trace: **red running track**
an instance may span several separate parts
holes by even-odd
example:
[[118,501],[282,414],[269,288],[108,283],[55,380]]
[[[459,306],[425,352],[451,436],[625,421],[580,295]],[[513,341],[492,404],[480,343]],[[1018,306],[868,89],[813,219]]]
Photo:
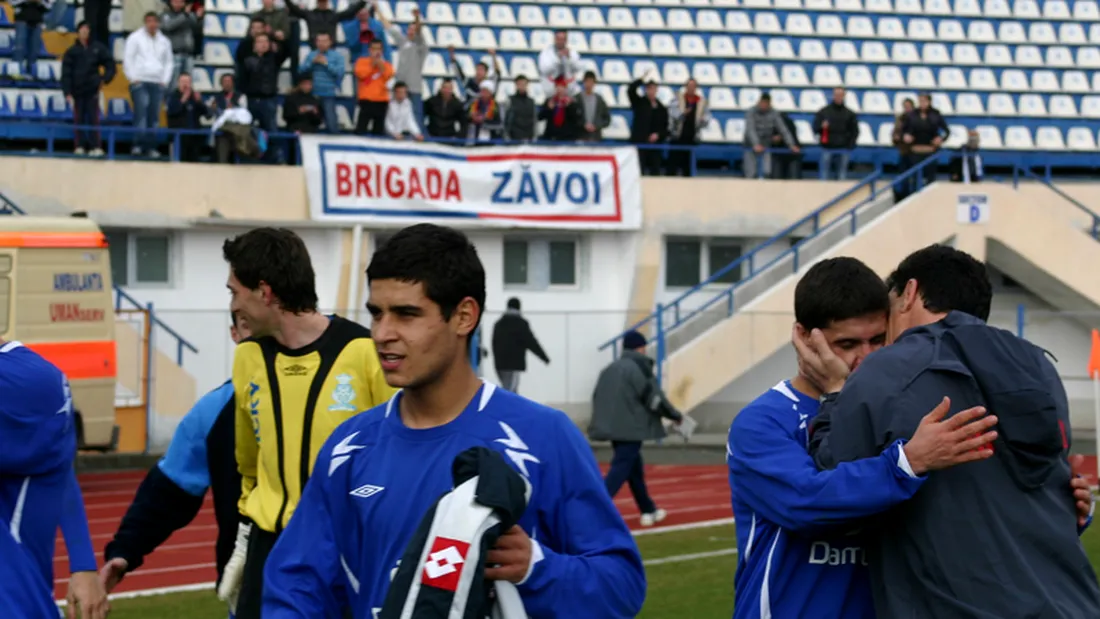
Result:
[[[195,520],[187,527],[177,532],[150,556],[141,568],[126,577],[114,592],[135,591],[213,582],[215,578],[214,555],[216,524],[210,494]],[[655,502],[670,514],[661,526],[708,521],[731,517],[726,468],[720,465],[647,465],[647,484]],[[84,498],[97,560],[102,563],[103,549],[113,536],[144,475],[144,471],[123,472],[80,475],[79,479]],[[59,534],[56,547],[54,564],[56,600],[65,598],[69,573],[67,550]],[[615,501],[631,529],[639,528],[639,513],[625,484]]]

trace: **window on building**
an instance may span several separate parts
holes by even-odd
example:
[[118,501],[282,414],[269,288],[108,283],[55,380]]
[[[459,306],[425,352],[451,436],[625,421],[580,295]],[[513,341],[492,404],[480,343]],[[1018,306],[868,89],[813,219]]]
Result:
[[[665,288],[689,288],[699,284],[741,257],[744,239],[728,238],[668,237],[665,242]],[[735,268],[715,279],[715,283],[728,284],[737,283],[742,277],[742,268]]]
[[504,240],[503,253],[503,282],[506,287],[523,287],[540,289],[551,287],[571,287],[579,284],[578,243],[573,239],[508,238]]
[[168,233],[120,230],[105,230],[109,246],[113,284],[126,286],[139,285],[163,285],[171,283],[172,259],[172,239]]

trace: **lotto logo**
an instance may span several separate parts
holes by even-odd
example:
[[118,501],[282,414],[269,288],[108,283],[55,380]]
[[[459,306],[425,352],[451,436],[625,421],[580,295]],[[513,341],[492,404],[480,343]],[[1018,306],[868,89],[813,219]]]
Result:
[[456,540],[440,537],[436,537],[424,566],[423,582],[427,585],[453,592],[457,590],[459,581],[469,548],[469,544]]

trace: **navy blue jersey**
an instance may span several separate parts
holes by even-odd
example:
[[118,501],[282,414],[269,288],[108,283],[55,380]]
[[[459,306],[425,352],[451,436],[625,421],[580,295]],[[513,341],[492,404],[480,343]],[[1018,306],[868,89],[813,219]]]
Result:
[[400,392],[387,403],[348,420],[334,432],[318,454],[314,473],[290,522],[276,544],[266,564],[263,611],[265,619],[332,617],[349,607],[355,619],[370,619],[381,609],[394,572],[421,519],[438,498],[452,489],[452,461],[469,447],[482,446],[498,451],[533,485],[528,507],[519,524],[534,541],[532,569],[518,588],[530,618],[581,617],[588,619],[635,618],[645,596],[645,576],[636,544],[606,490],[589,445],[566,415],[486,383],[456,420],[431,429],[411,429],[402,422],[399,411]]

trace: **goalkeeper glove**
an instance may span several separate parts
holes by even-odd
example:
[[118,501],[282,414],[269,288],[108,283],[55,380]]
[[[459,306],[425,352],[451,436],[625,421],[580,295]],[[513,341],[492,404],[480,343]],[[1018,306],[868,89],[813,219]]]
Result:
[[249,538],[252,526],[251,522],[241,522],[238,526],[238,532],[233,552],[223,572],[222,579],[217,592],[219,599],[227,603],[231,612],[235,613],[246,561]]

